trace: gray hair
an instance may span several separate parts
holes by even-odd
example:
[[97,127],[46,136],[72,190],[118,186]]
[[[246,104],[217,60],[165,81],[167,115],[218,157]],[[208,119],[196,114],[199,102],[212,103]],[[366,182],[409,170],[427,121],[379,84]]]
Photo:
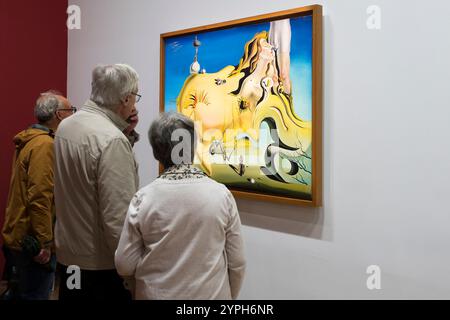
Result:
[[136,71],[131,66],[124,64],[116,64],[112,65],[100,65],[94,68],[92,75],[92,81],[91,85],[92,87],[90,99],[100,106],[111,109],[119,105],[126,96],[132,93],[136,93],[138,89],[138,83],[139,77]]
[[42,93],[38,99],[37,98],[36,104],[34,110],[34,114],[39,123],[45,123],[53,118],[57,109],[64,107],[64,103],[57,96],[54,92],[58,92],[53,90],[49,90],[49,91]]
[[[148,134],[155,159],[161,162],[165,169],[175,164],[180,164],[182,163],[189,164],[193,163],[196,144],[196,137],[194,123],[191,119],[179,113],[173,112],[166,113],[161,113],[158,118],[152,122]],[[184,154],[182,156],[179,151],[174,154],[175,149],[180,151]],[[184,145],[180,150],[179,146],[183,143]],[[177,138],[183,138],[181,142]],[[181,135],[176,133],[181,131]],[[186,138],[190,139],[186,142]]]

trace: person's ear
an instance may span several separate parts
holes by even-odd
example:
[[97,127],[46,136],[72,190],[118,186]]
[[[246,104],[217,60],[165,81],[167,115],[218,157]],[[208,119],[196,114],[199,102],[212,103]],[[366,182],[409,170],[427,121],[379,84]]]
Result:
[[129,96],[128,94],[125,98],[121,99],[122,104],[124,104],[124,105],[128,103],[129,101]]
[[63,120],[61,116],[59,114],[60,111],[58,110],[55,111],[55,116],[57,120],[62,121]]

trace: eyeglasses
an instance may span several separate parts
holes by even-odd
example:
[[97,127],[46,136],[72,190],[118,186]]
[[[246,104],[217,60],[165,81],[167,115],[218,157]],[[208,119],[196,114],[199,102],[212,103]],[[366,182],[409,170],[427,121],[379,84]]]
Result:
[[55,110],[58,111],[72,111],[70,112],[75,113],[77,110],[77,108],[72,106],[73,107],[67,108],[62,108]]
[[142,96],[139,94],[132,92],[130,93],[136,96],[136,103],[139,102]]

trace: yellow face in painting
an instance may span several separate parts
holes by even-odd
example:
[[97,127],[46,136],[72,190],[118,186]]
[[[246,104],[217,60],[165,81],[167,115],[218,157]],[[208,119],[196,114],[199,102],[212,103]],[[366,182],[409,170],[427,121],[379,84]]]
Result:
[[224,78],[234,67],[229,67],[217,73],[207,74],[199,74],[191,75],[186,81],[177,101],[178,111],[189,117],[197,122],[201,122],[201,129],[203,133],[212,131],[222,134],[225,130],[234,126],[233,121],[235,117],[234,110],[237,105],[237,101],[236,97],[226,94],[230,91],[230,82],[225,81],[221,86],[216,84],[222,76]]
[[231,115],[229,115],[230,109],[226,108],[220,108],[217,103],[213,104],[205,102],[199,103],[195,106],[195,118],[202,119],[203,126],[205,131],[216,128],[220,130],[228,126],[226,119],[231,119]]

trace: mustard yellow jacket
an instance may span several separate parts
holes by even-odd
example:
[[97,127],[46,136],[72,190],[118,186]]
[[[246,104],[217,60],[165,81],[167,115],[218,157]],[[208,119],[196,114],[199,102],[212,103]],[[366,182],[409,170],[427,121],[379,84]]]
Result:
[[29,128],[16,135],[13,140],[16,147],[14,158],[7,205],[2,233],[4,244],[10,248],[20,250],[22,241],[25,235],[34,235],[38,240],[43,248],[52,247],[53,237],[54,202],[53,194],[54,182],[54,173],[53,169],[54,161],[53,138],[52,132],[43,129]]

